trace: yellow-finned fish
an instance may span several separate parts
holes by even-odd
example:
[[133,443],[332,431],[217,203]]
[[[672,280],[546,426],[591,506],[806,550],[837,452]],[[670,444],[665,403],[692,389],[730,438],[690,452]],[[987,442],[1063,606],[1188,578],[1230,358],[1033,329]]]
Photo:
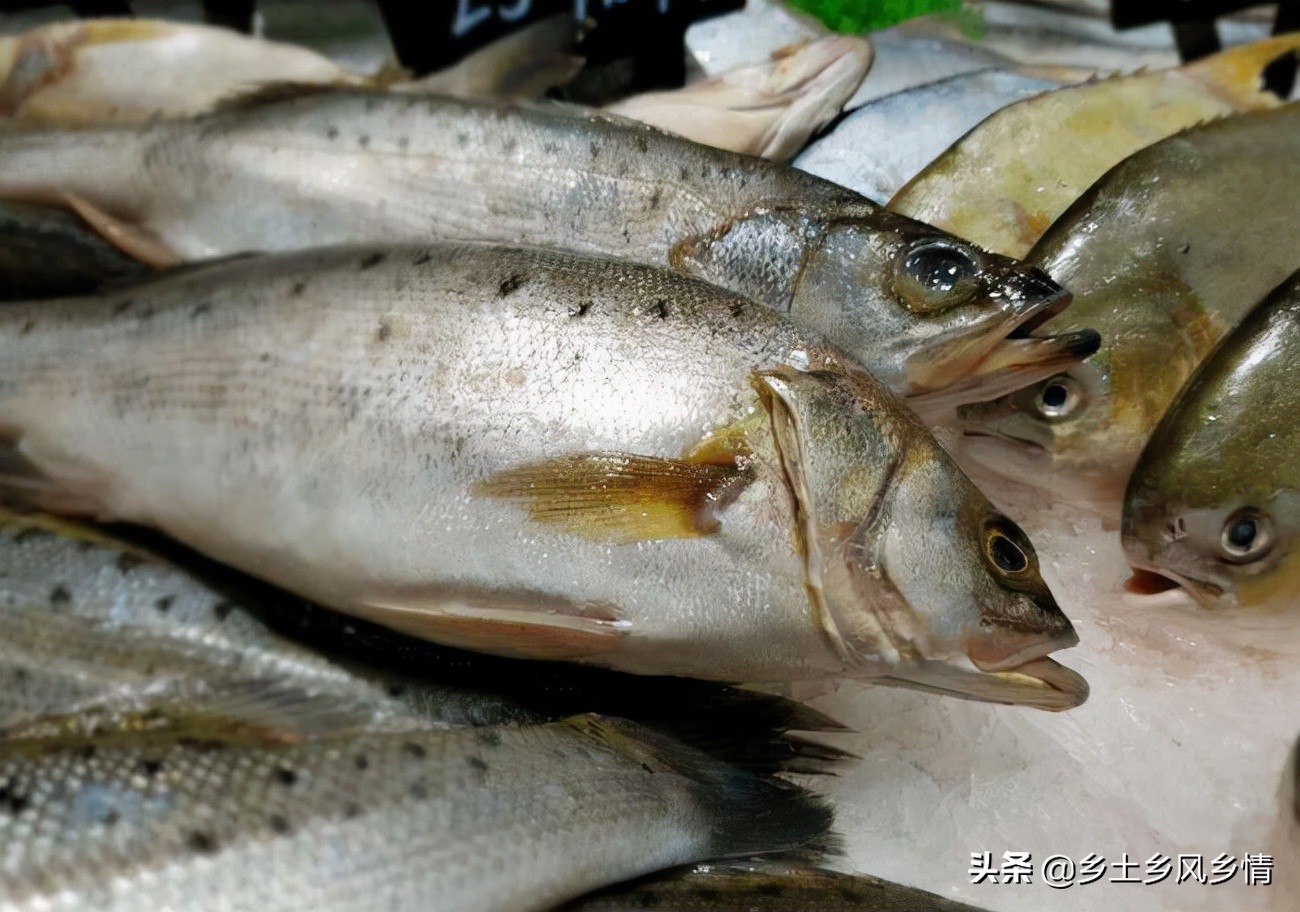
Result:
[[889,203],[891,209],[933,224],[984,247],[1009,256],[1024,257],[1047,228],[1106,171],[1140,149],[1207,120],[1238,112],[1276,108],[1286,98],[1268,79],[1275,68],[1282,73],[1278,81],[1288,89],[1294,80],[1300,35],[1285,35],[1226,50],[1177,68],[1116,76],[1039,94],[994,112],[899,190]]
[[337,248],[243,259],[197,267],[100,297],[0,307],[0,427],[11,445],[3,477],[7,490],[47,509],[152,525],[220,560],[319,602],[434,641],[519,657],[569,659],[636,672],[739,681],[786,681],[846,674],[987,700],[1065,709],[1083,702],[1087,683],[1046,656],[1078,639],[1039,574],[1033,548],[1020,529],[992,508],[906,407],[842,353],[772,311],[706,283],[650,267],[538,250],[451,245]]

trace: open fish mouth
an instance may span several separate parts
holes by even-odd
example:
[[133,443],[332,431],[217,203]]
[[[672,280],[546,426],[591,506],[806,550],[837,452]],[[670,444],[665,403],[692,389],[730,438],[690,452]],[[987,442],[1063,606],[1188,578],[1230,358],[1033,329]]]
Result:
[[1127,592],[1143,596],[1156,596],[1179,590],[1206,609],[1221,609],[1234,606],[1234,602],[1221,586],[1204,580],[1189,578],[1163,568],[1159,570],[1133,566],[1130,577],[1123,584]]
[[969,700],[1023,706],[1057,712],[1074,708],[1084,703],[1090,694],[1090,686],[1083,676],[1054,660],[1043,656],[1014,667],[994,672],[983,672],[975,668],[965,669],[944,663],[924,663],[915,670],[900,670],[882,679],[873,679],[873,683],[896,686]]
[[1091,329],[1082,329],[1051,336],[1009,335],[995,346],[957,384],[909,398],[909,404],[923,413],[956,409],[960,406],[997,399],[1058,374],[1096,353],[1101,345],[1100,333]]

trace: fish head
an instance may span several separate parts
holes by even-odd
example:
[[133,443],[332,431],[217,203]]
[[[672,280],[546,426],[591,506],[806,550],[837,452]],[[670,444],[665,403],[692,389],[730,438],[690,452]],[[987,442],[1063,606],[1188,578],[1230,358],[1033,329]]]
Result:
[[1121,531],[1124,550],[1136,573],[1129,588],[1150,592],[1161,578],[1179,584],[1206,608],[1271,608],[1295,604],[1300,598],[1300,431],[1291,417],[1300,371],[1300,285],[1299,277],[1293,287],[1294,303],[1284,298],[1274,307],[1266,299],[1193,375],[1153,432],[1130,479],[1125,494]]
[[771,418],[775,444],[796,510],[796,540],[805,560],[807,589],[821,625],[849,669],[874,680],[987,701],[1031,705],[1059,711],[1084,701],[1089,690],[1083,678],[1046,657],[1053,651],[1077,644],[1077,636],[1040,575],[1034,549],[1020,528],[996,511],[914,417],[872,379],[853,370],[806,372],[783,369],[757,374],[755,384]]
[[921,223],[875,209],[858,213],[847,206],[823,226],[820,238],[803,262],[795,302],[796,316],[826,331],[894,391],[907,396],[922,396],[956,388],[968,391],[1005,383],[1010,375],[1027,382],[1049,370],[1073,363],[1097,349],[1094,336],[1076,331],[1061,338],[1030,338],[1031,331],[1067,306],[1072,297],[1044,271],[986,250]]

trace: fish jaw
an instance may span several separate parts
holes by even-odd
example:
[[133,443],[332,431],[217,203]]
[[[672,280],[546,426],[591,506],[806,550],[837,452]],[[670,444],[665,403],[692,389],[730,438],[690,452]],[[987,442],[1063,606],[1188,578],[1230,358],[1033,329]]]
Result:
[[982,672],[975,668],[961,669],[949,664],[935,663],[935,667],[923,666],[918,669],[902,669],[874,682],[888,686],[900,686],[963,699],[1028,707],[1057,712],[1074,708],[1083,704],[1090,694],[1090,686],[1083,676],[1050,658],[1041,657],[1018,666],[995,672]]
[[[1045,364],[1071,365],[1096,352],[1101,338],[1090,330],[1068,332],[1059,336],[1033,337],[1030,332],[1067,308],[1074,296],[1037,267],[1025,267],[1007,258],[995,257],[1001,263],[994,276],[989,279],[973,313],[955,314],[953,320],[907,361],[908,398],[923,399],[951,395],[953,404],[991,398],[1010,390],[1016,390],[1052,373]],[[1009,376],[1026,372],[1030,375],[1009,384]]]

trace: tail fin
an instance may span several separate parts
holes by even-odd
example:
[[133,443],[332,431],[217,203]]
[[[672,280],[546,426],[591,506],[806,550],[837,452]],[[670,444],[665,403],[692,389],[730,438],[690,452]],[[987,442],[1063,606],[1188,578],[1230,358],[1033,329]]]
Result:
[[710,825],[710,856],[719,858],[793,852],[815,856],[838,852],[839,842],[832,830],[834,813],[827,802],[798,786],[776,778],[739,769],[687,745],[628,721],[589,714],[570,718],[566,723],[587,737],[655,771],[673,772],[693,782],[693,797]]
[[1184,66],[1186,73],[1211,88],[1223,94],[1243,111],[1268,107],[1287,101],[1294,84],[1300,44],[1300,34],[1292,33],[1237,46]]

